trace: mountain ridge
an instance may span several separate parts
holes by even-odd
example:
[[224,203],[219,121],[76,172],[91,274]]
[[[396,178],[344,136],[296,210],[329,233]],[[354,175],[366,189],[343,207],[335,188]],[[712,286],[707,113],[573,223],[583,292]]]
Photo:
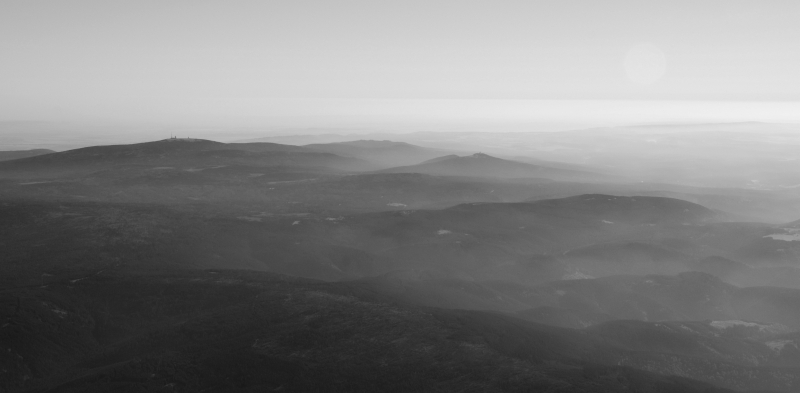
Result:
[[597,180],[601,175],[582,171],[563,169],[531,164],[498,158],[482,153],[476,153],[468,156],[450,155],[431,159],[418,164],[385,169],[378,172],[385,173],[420,173],[443,176],[481,177],[504,178],[510,179],[515,178],[540,178]]
[[313,150],[295,146],[269,143],[224,143],[208,140],[187,138],[185,139],[171,139],[133,144],[97,146],[87,147],[14,160],[10,161],[0,162],[0,171],[59,171],[73,169],[86,171],[105,169],[109,166],[136,164],[155,166],[184,165],[182,166],[245,164],[268,166],[284,165],[305,167],[326,166],[342,170],[364,170],[373,169],[375,165],[366,161]]

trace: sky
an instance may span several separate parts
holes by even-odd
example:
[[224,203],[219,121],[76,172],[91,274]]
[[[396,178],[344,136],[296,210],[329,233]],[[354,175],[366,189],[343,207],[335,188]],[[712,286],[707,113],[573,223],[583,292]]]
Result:
[[397,121],[557,122],[766,121],[800,122],[800,0],[757,0],[585,1],[559,0],[425,1],[188,0],[89,1],[3,0],[0,4],[0,120],[97,121],[239,126],[352,124]]

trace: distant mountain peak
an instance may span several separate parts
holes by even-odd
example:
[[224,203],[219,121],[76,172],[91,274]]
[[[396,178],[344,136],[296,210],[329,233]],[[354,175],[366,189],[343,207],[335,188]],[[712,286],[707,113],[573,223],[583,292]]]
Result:
[[449,161],[456,162],[475,159],[485,160],[489,159],[503,161],[508,161],[482,153],[476,153],[471,155],[460,156],[453,154],[439,157],[431,159],[419,164],[427,164],[439,162]]
[[597,175],[591,173],[557,168],[504,159],[479,152],[471,155],[462,156],[452,155],[443,156],[428,160],[415,165],[391,168],[384,170],[384,172],[408,172],[423,173],[440,176],[455,176],[507,178],[591,178]]
[[213,142],[208,140],[195,138],[188,138],[190,137],[183,138],[171,137],[173,138],[164,139],[156,142],[209,142]]
[[[404,142],[399,142],[388,140],[357,140],[353,141],[349,141],[339,142],[330,143],[330,145],[337,145],[358,147],[365,148],[373,148],[377,149],[384,148],[392,148],[403,147],[418,148],[420,147]],[[316,144],[308,146],[314,146],[318,147],[326,145],[324,144]]]
[[304,145],[303,147],[319,151],[327,152],[343,156],[363,159],[367,161],[373,162],[384,168],[416,164],[420,162],[434,158],[446,153],[446,151],[431,149],[402,142],[387,140],[363,140],[345,141],[330,143],[312,144]]

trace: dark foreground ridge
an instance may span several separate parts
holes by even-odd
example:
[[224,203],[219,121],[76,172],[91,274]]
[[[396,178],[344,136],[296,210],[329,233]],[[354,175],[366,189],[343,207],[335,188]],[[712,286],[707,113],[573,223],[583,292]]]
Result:
[[[45,392],[160,391],[251,391],[255,390],[314,391],[535,391],[607,392],[638,391],[663,392],[723,392],[706,383],[616,364],[637,353],[620,345],[610,344],[599,335],[531,323],[498,314],[426,308],[399,303],[360,283],[323,283],[263,273],[208,270],[204,271],[179,271],[124,276],[104,272],[81,279],[50,283],[46,287],[3,291],[2,300],[9,317],[0,333],[8,346],[5,351],[3,389]],[[788,383],[796,384],[795,369],[775,370]],[[676,361],[656,358],[650,359],[651,368],[670,367]],[[725,373],[744,373],[750,369],[731,363]],[[691,356],[679,360],[690,366]]]

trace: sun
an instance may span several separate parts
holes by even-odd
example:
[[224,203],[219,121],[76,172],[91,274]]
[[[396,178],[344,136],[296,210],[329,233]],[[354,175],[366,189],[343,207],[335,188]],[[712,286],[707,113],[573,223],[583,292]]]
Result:
[[666,58],[664,53],[657,47],[651,43],[643,43],[632,46],[627,52],[623,64],[626,75],[631,82],[641,86],[648,86],[655,83],[662,78],[666,71]]

